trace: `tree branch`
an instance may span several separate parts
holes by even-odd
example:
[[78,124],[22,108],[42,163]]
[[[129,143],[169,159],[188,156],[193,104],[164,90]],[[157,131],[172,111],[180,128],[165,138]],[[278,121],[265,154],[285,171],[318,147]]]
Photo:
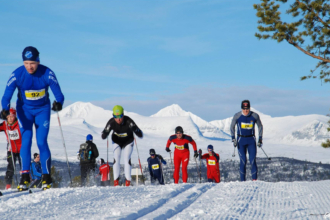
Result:
[[294,46],[299,50],[306,54],[307,55],[308,55],[316,59],[322,60],[323,62],[330,63],[330,60],[328,59],[322,58],[321,56],[317,56],[307,51],[302,48],[296,43],[289,39],[286,39],[288,43]]
[[[314,10],[308,8],[308,6],[306,6],[308,11],[311,12],[315,13],[317,18],[318,18],[319,22],[320,22],[328,28],[330,28],[330,26],[319,17],[319,14],[314,12]],[[298,0],[295,1],[299,3],[300,4],[302,4],[307,5],[303,3]]]

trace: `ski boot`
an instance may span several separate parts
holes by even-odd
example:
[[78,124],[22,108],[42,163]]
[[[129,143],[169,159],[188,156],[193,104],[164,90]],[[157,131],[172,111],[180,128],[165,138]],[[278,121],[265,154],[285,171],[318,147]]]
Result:
[[24,173],[21,175],[21,179],[19,185],[17,187],[18,191],[25,191],[29,189],[30,182],[30,178],[29,173]]
[[119,180],[114,180],[114,186],[119,186]]
[[5,190],[6,189],[7,190],[11,189],[11,184],[6,184]]
[[42,177],[42,190],[44,190],[52,188],[52,180],[50,174],[43,174]]
[[126,187],[130,186],[131,181],[126,180],[125,186],[128,186]]

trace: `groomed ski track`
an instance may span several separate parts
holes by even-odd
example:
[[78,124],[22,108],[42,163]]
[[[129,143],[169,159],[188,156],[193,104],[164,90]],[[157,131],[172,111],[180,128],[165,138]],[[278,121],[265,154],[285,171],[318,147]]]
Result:
[[330,219],[330,205],[330,180],[315,182],[285,182],[271,183],[259,181],[255,182],[234,182],[215,184],[186,184],[158,186],[118,187],[112,187],[70,188],[52,189],[39,193],[32,194],[24,193],[5,193],[0,199],[0,213],[1,219],[90,219]]

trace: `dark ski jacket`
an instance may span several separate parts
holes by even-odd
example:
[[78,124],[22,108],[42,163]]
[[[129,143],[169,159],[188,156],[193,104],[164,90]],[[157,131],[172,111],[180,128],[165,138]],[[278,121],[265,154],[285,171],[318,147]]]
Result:
[[32,180],[41,180],[42,176],[42,172],[41,163],[39,162],[33,162],[32,161],[31,166],[30,172]]
[[161,163],[164,163],[162,164],[166,165],[166,162],[161,155],[156,154],[155,158],[152,158],[150,157],[147,159],[148,163],[149,170],[151,178],[152,177],[157,177],[161,175],[162,175],[161,167]]
[[80,165],[95,164],[96,160],[96,159],[99,155],[98,149],[97,148],[95,144],[91,141],[86,141],[86,142],[89,146],[90,147],[91,147],[92,154],[91,155],[91,159],[88,161],[80,161]]
[[134,141],[134,136],[133,132],[140,138],[144,137],[143,136],[143,132],[142,132],[131,118],[125,115],[122,124],[118,124],[113,117],[108,122],[105,128],[102,133],[102,139],[106,139],[110,132],[113,131],[112,136],[112,141],[117,144],[122,148],[126,146]]

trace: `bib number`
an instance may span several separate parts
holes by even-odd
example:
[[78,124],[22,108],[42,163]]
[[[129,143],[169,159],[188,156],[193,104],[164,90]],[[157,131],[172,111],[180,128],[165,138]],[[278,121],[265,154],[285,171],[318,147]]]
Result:
[[253,123],[241,123],[241,128],[244,129],[253,129]]
[[10,141],[11,140],[18,140],[20,138],[19,133],[17,130],[11,130],[13,131],[9,130],[8,133]]
[[27,100],[38,100],[43,98],[44,96],[45,98],[45,89],[41,89],[43,90],[29,90],[25,91],[25,96]]
[[176,144],[175,148],[179,150],[184,150],[184,146],[177,146]]
[[113,133],[119,137],[127,137],[127,133],[125,133],[119,134],[115,132]]
[[216,165],[216,161],[214,160],[208,160],[208,164],[211,165]]
[[155,169],[153,170],[158,169],[159,169],[159,165],[157,163],[156,165],[152,165],[152,169]]

